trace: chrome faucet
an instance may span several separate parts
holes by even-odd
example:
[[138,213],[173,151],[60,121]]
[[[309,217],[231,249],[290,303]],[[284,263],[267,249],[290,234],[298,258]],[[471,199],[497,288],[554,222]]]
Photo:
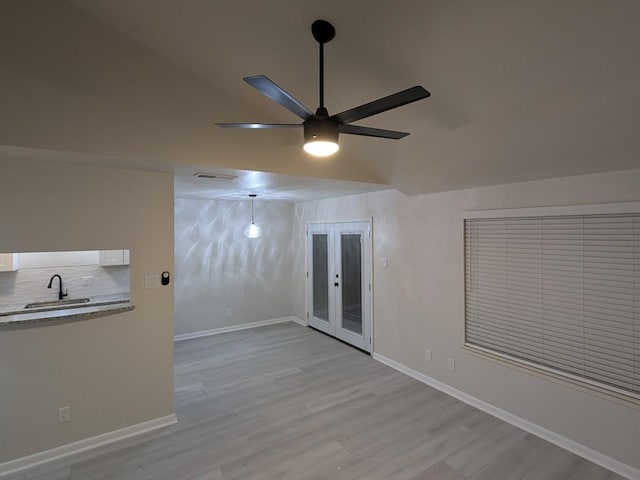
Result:
[[53,279],[57,277],[59,280],[59,289],[58,300],[61,300],[68,295],[68,289],[67,292],[63,293],[62,284],[62,279],[60,275],[56,274],[51,277],[51,278],[47,287],[48,289],[52,288]]

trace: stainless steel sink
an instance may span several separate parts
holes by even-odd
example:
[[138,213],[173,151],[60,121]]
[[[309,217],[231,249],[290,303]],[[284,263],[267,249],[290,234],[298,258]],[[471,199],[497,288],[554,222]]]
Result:
[[77,304],[89,303],[91,298],[79,298],[77,299],[71,299],[51,301],[36,302],[27,304],[24,308],[27,309],[41,308],[50,307],[67,306]]

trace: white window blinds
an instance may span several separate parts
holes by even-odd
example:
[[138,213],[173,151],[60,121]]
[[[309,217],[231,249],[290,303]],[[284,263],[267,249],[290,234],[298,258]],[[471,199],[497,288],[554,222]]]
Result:
[[640,214],[622,214],[507,218],[465,219],[466,343],[477,346],[629,391],[640,393]]

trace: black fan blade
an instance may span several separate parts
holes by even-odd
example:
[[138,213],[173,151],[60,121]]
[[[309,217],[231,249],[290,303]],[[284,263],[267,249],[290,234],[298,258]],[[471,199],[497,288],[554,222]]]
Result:
[[392,139],[400,139],[410,134],[409,133],[382,129],[373,128],[355,125],[341,125],[339,128],[340,133],[366,136],[383,138]]
[[304,124],[272,124],[250,123],[216,123],[217,126],[224,128],[233,128],[256,129],[283,128],[291,128],[302,127]]
[[408,89],[354,108],[334,115],[330,118],[336,119],[340,124],[346,124],[384,112],[431,96],[429,92],[421,86],[415,86]]
[[244,81],[248,83],[265,95],[304,120],[305,120],[314,114],[300,102],[264,75],[253,76],[245,77]]

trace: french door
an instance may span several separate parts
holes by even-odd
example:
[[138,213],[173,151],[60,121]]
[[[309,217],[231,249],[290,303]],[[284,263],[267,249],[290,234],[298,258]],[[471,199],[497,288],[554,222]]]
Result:
[[308,315],[309,325],[315,328],[368,352],[371,352],[371,271],[370,222],[352,222],[354,223],[310,224],[307,230],[307,265]]

